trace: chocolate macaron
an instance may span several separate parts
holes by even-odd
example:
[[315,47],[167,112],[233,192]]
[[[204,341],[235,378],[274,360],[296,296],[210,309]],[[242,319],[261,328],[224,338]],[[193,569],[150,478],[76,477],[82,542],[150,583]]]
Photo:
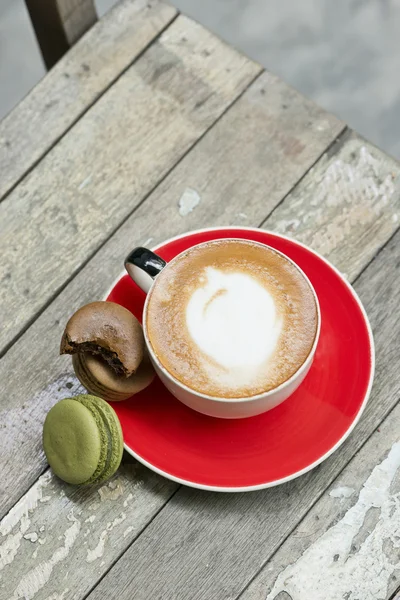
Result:
[[119,401],[124,400],[145,389],[154,379],[155,373],[147,354],[146,352],[137,372],[129,377],[122,377],[116,373],[105,361],[101,356],[95,355],[86,352],[76,354],[72,357],[74,372],[82,384],[89,392],[109,401]]
[[146,350],[142,326],[130,311],[116,303],[100,301],[88,304],[79,309],[69,320],[62,337],[60,349],[61,354],[67,353],[73,355],[73,368],[82,385],[92,394],[109,401],[119,401],[124,400],[141,391],[151,383],[155,374]]
[[118,304],[104,301],[97,301],[88,304],[77,310],[68,321],[62,337],[60,348],[60,354],[72,354],[86,352],[101,355],[117,374],[129,377],[136,372],[143,359],[145,348],[142,326],[130,311]]

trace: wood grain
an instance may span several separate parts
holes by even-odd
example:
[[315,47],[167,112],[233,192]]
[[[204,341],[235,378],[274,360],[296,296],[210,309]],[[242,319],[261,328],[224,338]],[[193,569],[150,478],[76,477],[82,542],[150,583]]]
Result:
[[[246,208],[246,225],[257,225],[331,142],[342,128],[341,123],[295,93],[279,80],[264,73],[182,161],[93,258],[9,351],[0,363],[0,372],[4,381],[0,396],[1,421],[6,424],[0,437],[0,468],[4,485],[0,490],[0,507],[4,514],[35,480],[46,466],[41,447],[41,429],[46,412],[58,399],[78,393],[79,387],[72,374],[70,358],[58,356],[59,339],[68,317],[79,306],[103,295],[122,268],[123,258],[134,245],[148,245],[194,227],[209,226],[218,222],[228,224],[242,222],[243,198],[251,198]],[[11,568],[21,574],[33,570],[37,565],[37,558],[29,554],[29,546],[23,546]],[[189,183],[198,193],[201,201],[191,213],[182,216],[180,201]],[[73,568],[75,557],[72,551],[68,558],[54,568],[52,576],[61,585],[66,572]],[[284,151],[294,138],[303,148],[294,159],[292,154],[286,155]],[[55,527],[62,509],[55,500],[51,506]],[[121,539],[114,551],[122,553],[130,543]],[[280,113],[283,98],[290,99],[284,116]],[[244,148],[240,141],[247,134],[252,137]],[[277,169],[273,156],[280,156],[281,167]],[[99,578],[107,569],[104,565],[96,571]],[[40,592],[45,599],[49,588],[46,584]],[[275,191],[269,195],[264,194],[267,187]],[[315,127],[306,127],[311,118]],[[64,516],[58,525],[65,528]],[[228,167],[232,164],[240,165],[235,170]],[[255,103],[258,107],[255,116],[253,109]]]
[[[79,488],[65,484],[47,470],[0,524],[0,533],[2,540],[0,559],[0,599],[21,598],[77,600],[84,597],[119,556],[120,547],[131,543],[168,499],[176,485],[154,474],[137,463],[124,465],[110,481],[101,486]],[[54,509],[56,505],[58,510],[56,519]]]
[[[181,488],[135,543],[128,550],[89,597],[93,600],[104,597],[112,589],[122,598],[173,597],[177,600],[184,599],[189,588],[192,599],[235,598],[266,563],[327,487],[331,483],[397,402],[400,386],[396,356],[400,326],[395,308],[400,289],[400,257],[399,234],[397,234],[365,271],[356,286],[370,317],[374,331],[378,360],[375,386],[369,403],[356,431],[334,455],[309,474],[277,488],[249,494],[226,495],[206,493],[185,488]],[[360,262],[359,254],[365,255],[365,247],[359,245],[349,260],[349,268]],[[378,237],[367,239],[376,253],[383,241]],[[128,565],[134,563],[138,568],[135,572],[129,572]],[[340,243],[346,253],[346,239]],[[386,217],[391,220],[392,213],[389,209]],[[284,202],[291,202],[291,195]],[[353,232],[347,229],[348,236]]]
[[[54,402],[54,382],[72,373],[69,358],[58,356],[59,341],[67,319],[82,304],[102,297],[123,267],[124,256],[136,245],[153,245],[162,240],[197,227],[242,223],[254,226],[258,225],[339,133],[342,127],[341,123],[295,93],[278,79],[264,73],[121,227],[9,351],[0,363],[3,384],[0,394],[0,405],[4,422],[9,423],[0,436],[0,456],[4,485],[0,490],[0,511],[3,515],[35,480],[45,467],[41,446],[41,429],[45,414]],[[179,203],[189,186],[199,195],[200,202],[192,212],[182,217]],[[295,140],[304,147],[294,160],[291,154],[285,156],[286,140]],[[283,118],[280,107],[284,97],[291,98]],[[252,141],[245,146],[239,142],[248,134]],[[276,168],[273,156],[280,156],[280,169]],[[315,128],[305,126],[312,118]],[[258,113],[252,112],[258,101]],[[243,198],[248,198],[245,210]],[[274,191],[266,195],[266,188]]]
[[0,200],[22,179],[80,117],[104,92],[168,24],[176,15],[175,9],[157,0],[123,0],[89,31],[7,117],[0,122]]
[[[328,114],[271,74],[263,73],[250,87],[240,99],[158,187],[146,203],[133,216],[136,232],[151,244],[156,244],[168,238],[200,227],[226,225],[258,226],[292,188],[343,130],[345,126],[334,117]],[[151,205],[162,217],[156,228],[151,217]],[[195,197],[197,202],[190,212],[182,210],[188,200]]]
[[296,239],[310,246],[329,258],[351,281],[373,257],[379,247],[398,229],[400,222],[400,167],[398,163],[356,135],[350,133],[341,139],[307,175],[291,196],[290,201],[279,206],[269,218],[265,227]]
[[365,600],[387,600],[398,588],[398,571],[400,567],[400,557],[398,541],[400,519],[398,499],[400,490],[400,439],[400,405],[398,404],[374,433],[362,449],[333,483],[245,591],[239,596],[241,600],[279,600],[284,591],[293,600],[308,598],[315,600],[336,600],[340,598],[361,598]]
[[0,269],[0,299],[3,325],[0,332],[0,349],[4,349],[110,235],[259,73],[261,68],[221,42],[217,38],[189,19],[180,16],[142,56],[83,117],[41,162],[0,205],[0,251],[2,258]]
[[[94,257],[5,356],[0,367],[3,373],[14,371],[13,379],[2,391],[1,405],[10,427],[4,430],[4,444],[15,443],[20,452],[14,451],[12,446],[2,468],[9,492],[3,506],[22,494],[44,466],[43,456],[40,449],[40,433],[45,411],[59,398],[77,391],[67,357],[56,357],[59,337],[69,314],[82,303],[100,297],[115,276],[126,252],[135,244],[152,244],[165,237],[196,226],[206,226],[216,222],[233,223],[243,222],[245,213],[249,225],[260,223],[280,199],[279,194],[269,196],[265,194],[265,188],[278,189],[284,196],[302,171],[290,154],[287,158],[280,148],[288,146],[281,140],[292,135],[291,121],[298,119],[298,140],[305,140],[304,161],[309,166],[313,159],[308,149],[313,148],[317,159],[318,150],[340,131],[341,125],[333,119],[328,127],[311,129],[303,126],[310,110],[316,111],[312,118],[324,120],[328,117],[310,105],[308,110],[302,109],[302,99],[294,95],[289,114],[280,122],[278,133],[275,128],[276,119],[265,119],[265,127],[261,126],[264,116],[273,111],[280,114],[279,103],[286,92],[282,82],[269,79],[271,88],[265,100],[265,111],[260,111],[260,125],[254,124],[253,142],[245,145],[233,144],[236,135],[239,141],[249,126],[255,95],[266,96],[261,91],[259,79],[185,158],[147,200]],[[148,583],[135,589],[136,597],[156,597],[164,576],[171,581],[164,597],[184,597],[191,584],[198,597],[223,598],[237,592],[243,573],[255,573],[263,561],[262,542],[270,537],[279,541],[292,524],[284,527],[288,510],[294,520],[298,508],[304,509],[304,503],[311,505],[315,498],[315,489],[308,495],[308,478],[301,478],[271,505],[268,499],[276,490],[233,497],[226,497],[183,490],[178,503],[179,511],[174,509],[159,532],[157,574],[153,564],[150,580],[156,579],[152,589],[146,592]],[[195,190],[201,200],[191,212],[182,217],[182,199],[188,187]],[[57,564],[53,572],[56,581],[63,578],[74,562],[74,552],[67,559]],[[16,563],[26,565],[18,571],[21,575],[33,569],[38,563],[22,549]],[[234,178],[231,185],[222,185],[215,163]],[[268,158],[281,151],[282,170],[277,169],[274,161]],[[133,563],[129,562],[121,579],[121,584],[131,586],[126,576]],[[261,147],[265,149],[264,160],[253,160]],[[195,165],[202,165],[205,160],[209,168],[196,173]],[[56,520],[59,512],[58,502],[53,502],[52,511]],[[229,170],[228,164],[240,164],[242,159],[244,167]],[[239,551],[231,551],[231,541],[240,543]],[[243,197],[252,198],[244,214]],[[201,527],[213,537],[203,540]],[[182,526],[188,527],[187,536],[176,530]],[[46,598],[48,589],[45,585],[40,593]],[[127,546],[122,543],[116,550],[121,553]],[[154,212],[163,217],[155,224]],[[291,511],[287,503],[289,497],[294,506]],[[141,558],[143,569],[151,569],[150,562],[144,566]],[[175,565],[174,553],[181,564]],[[98,576],[106,571],[99,567]],[[230,556],[233,565],[225,563]],[[253,551],[257,567],[252,563]],[[226,567],[227,577],[220,571]],[[204,583],[210,579],[210,588]],[[258,180],[264,185],[254,185]]]
[[49,70],[85,32],[92,27],[97,20],[97,16],[93,0],[25,0],[26,4],[46,66]]

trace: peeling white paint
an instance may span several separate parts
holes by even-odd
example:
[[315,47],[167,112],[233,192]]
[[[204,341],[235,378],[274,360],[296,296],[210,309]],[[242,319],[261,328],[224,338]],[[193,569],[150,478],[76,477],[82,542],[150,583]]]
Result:
[[130,534],[134,529],[134,527],[132,526],[130,526],[124,531],[123,536],[124,538]]
[[0,571],[6,566],[12,563],[19,549],[22,537],[22,532],[17,532],[17,533],[9,535],[5,541],[0,548]]
[[30,541],[33,543],[35,543],[38,539],[38,534],[35,532],[31,532],[33,533],[28,533],[23,536],[24,538],[25,539]]
[[[28,513],[36,508],[43,497],[43,491],[48,485],[52,477],[51,473],[48,471],[38,479],[36,483],[28,491],[0,522],[0,535],[5,538],[0,547],[0,571],[7,565],[11,564],[17,553],[24,536],[29,536],[28,531],[31,522]],[[13,530],[19,526],[18,531]]]
[[68,588],[61,593],[61,594],[57,592],[48,597],[46,600],[64,600],[65,596],[69,590],[68,591]]
[[[372,473],[364,484],[357,501],[337,524],[329,529],[305,551],[297,561],[281,572],[266,600],[274,600],[280,592],[285,592],[291,596],[292,600],[303,600],[307,598],[314,600],[337,600],[343,598],[354,600],[358,598],[365,600],[386,600],[388,583],[393,573],[400,568],[400,492],[390,489],[400,465],[400,442],[396,442],[392,447],[386,459],[373,469]],[[379,509],[380,515],[376,524],[356,551],[352,548],[354,540],[362,529],[367,513],[372,508]],[[390,543],[399,556],[397,563],[385,554],[385,542]]]
[[201,200],[200,196],[197,191],[191,188],[186,188],[181,197],[178,204],[179,208],[179,214],[184,217],[191,213],[199,204]]
[[330,490],[329,495],[333,498],[349,498],[355,493],[355,489],[350,487],[344,486]]
[[126,519],[126,515],[123,511],[120,516],[115,518],[112,522],[107,523],[106,528],[102,531],[100,535],[99,540],[95,548],[87,551],[87,555],[86,562],[89,563],[93,562],[99,558],[103,556],[106,541],[109,533],[118,525]]
[[67,557],[77,538],[81,527],[80,521],[74,517],[72,511],[68,517],[72,524],[64,533],[64,544],[54,552],[50,559],[41,563],[23,576],[10,600],[18,600],[23,599],[28,600],[32,600],[37,593],[43,588],[50,579],[54,566],[62,561]]
[[126,507],[127,507],[129,503],[132,499],[133,498],[133,494],[131,493],[130,492],[125,500],[124,499],[123,506]]
[[113,480],[99,488],[98,493],[100,497],[101,501],[115,500],[121,496],[124,492],[124,483],[122,477],[118,477]]
[[87,563],[91,563],[103,556],[105,544],[106,540],[108,536],[108,531],[104,530],[101,534],[98,542],[96,546],[93,550],[88,549],[86,561]]
[[379,214],[388,201],[388,197],[394,193],[395,189],[391,175],[386,175],[385,179],[381,179],[381,161],[373,157],[367,148],[363,146],[358,153],[357,161],[352,164],[341,159],[334,160],[323,173],[313,201],[314,207],[322,204],[333,207],[346,203],[351,205],[358,196],[368,200],[366,209],[368,210],[368,205],[374,209],[375,213]]
[[96,516],[97,515],[92,515],[87,518],[86,518],[84,522],[86,523],[88,522],[92,523],[95,520]]
[[[275,214],[276,224],[272,223],[273,229],[280,233],[294,235],[301,241],[310,245],[321,253],[328,255],[336,250],[344,240],[356,243],[362,235],[376,228],[377,220],[383,216],[389,227],[390,220],[397,224],[396,217],[392,217],[396,207],[391,201],[396,189],[395,175],[388,171],[387,166],[380,156],[365,146],[358,148],[358,142],[349,141],[334,159],[325,156],[319,163],[314,173],[306,178],[295,193],[289,208],[278,208]],[[312,223],[311,230],[308,222]]]
[[47,487],[52,477],[51,473],[48,471],[41,476],[29,490],[17,503],[2,520],[0,524],[0,535],[4,536],[10,533],[15,526],[24,518],[28,519],[28,511],[37,508],[39,502],[43,496],[43,489]]
[[[1,431],[0,440],[0,456],[12,456],[20,451],[21,445],[25,442],[28,431],[30,436],[40,435],[42,430],[42,423],[38,423],[37,414],[32,407],[42,406],[43,413],[50,409],[52,405],[63,398],[80,393],[84,393],[84,388],[76,378],[69,373],[64,373],[48,385],[42,390],[34,394],[30,400],[25,402],[21,405],[14,408],[7,407],[0,411],[0,422],[6,427]],[[19,427],[14,427],[14,423],[20,423]],[[71,386],[67,388],[67,384]]]
[[79,186],[78,189],[80,191],[82,190],[91,183],[92,179],[92,175],[90,175],[84,179]]
[[32,559],[35,560],[36,560],[40,546],[37,546],[35,550],[32,555]]

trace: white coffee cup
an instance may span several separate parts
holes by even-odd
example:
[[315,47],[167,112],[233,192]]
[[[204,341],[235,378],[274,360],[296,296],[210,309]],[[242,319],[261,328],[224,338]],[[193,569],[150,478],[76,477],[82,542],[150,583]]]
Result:
[[[156,373],[167,388],[176,398],[189,407],[201,413],[218,418],[243,418],[257,415],[270,410],[283,402],[297,389],[307,375],[313,361],[319,338],[321,322],[319,303],[314,289],[308,278],[299,267],[295,265],[309,285],[314,295],[317,312],[317,329],[312,347],[306,359],[296,372],[288,379],[278,386],[268,391],[253,396],[240,398],[231,398],[215,397],[201,393],[185,385],[171,374],[163,365],[154,352],[148,336],[147,325],[147,315],[149,308],[149,294],[146,299],[143,315],[143,328],[146,345]],[[125,261],[126,270],[138,286],[147,294],[150,290],[156,277],[161,270],[168,269],[168,263],[149,249],[137,247],[128,256]],[[289,258],[276,250],[272,249],[294,264]],[[227,241],[232,238],[223,238]]]

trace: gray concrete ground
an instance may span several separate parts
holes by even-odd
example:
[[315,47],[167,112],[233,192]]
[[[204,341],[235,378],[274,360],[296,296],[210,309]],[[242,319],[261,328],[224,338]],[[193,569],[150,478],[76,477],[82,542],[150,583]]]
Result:
[[[355,129],[388,152],[400,159],[400,0],[171,0],[181,11],[191,16],[278,75],[309,97],[340,117]],[[0,118],[6,114],[29,90],[45,73],[23,0],[0,0]],[[97,0],[98,11],[101,15],[113,4],[114,0]]]

